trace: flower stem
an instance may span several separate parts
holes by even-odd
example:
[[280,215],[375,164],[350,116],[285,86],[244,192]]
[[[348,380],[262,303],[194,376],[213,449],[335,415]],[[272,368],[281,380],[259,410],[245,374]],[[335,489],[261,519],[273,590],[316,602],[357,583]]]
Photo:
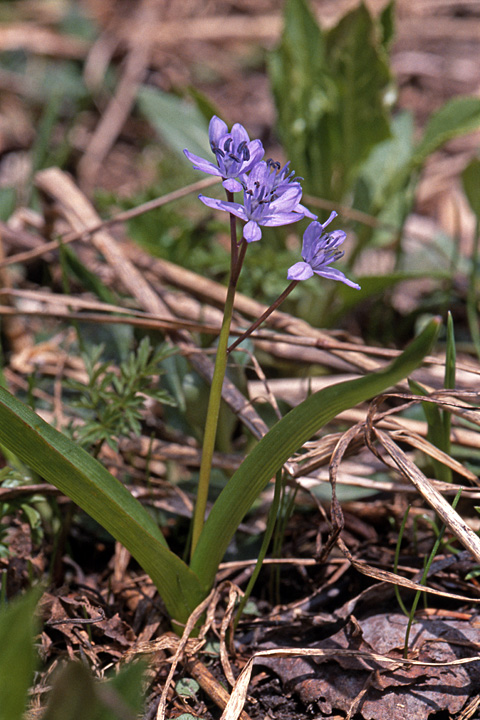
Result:
[[293,290],[299,282],[298,280],[293,280],[281,294],[263,314],[241,335],[227,348],[227,355],[231,352],[246,338],[260,326],[280,305]]
[[[237,283],[245,255],[247,244],[244,239],[238,247],[236,236],[236,219],[232,214],[230,218],[231,240],[231,262],[230,275],[225,304],[223,320],[218,342],[218,345],[208,404],[197,493],[193,518],[191,555],[193,555],[204,525],[213,455],[216,437],[221,402],[223,381],[225,376],[228,356],[227,349]],[[233,200],[233,193],[226,193],[229,200]]]

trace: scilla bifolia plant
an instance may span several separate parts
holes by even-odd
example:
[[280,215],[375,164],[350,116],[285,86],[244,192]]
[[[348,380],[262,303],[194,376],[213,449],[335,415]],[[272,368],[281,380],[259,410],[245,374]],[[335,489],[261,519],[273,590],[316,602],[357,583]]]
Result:
[[[212,151],[218,160],[216,165],[185,150],[185,154],[195,168],[224,178],[223,183],[227,196],[227,202],[199,195],[199,199],[207,206],[230,213],[231,251],[230,276],[207,413],[202,455],[192,533],[192,558],[203,529],[211,469],[222,394],[222,386],[226,370],[228,353],[263,322],[280,304],[300,281],[309,278],[315,273],[342,281],[359,290],[358,285],[350,281],[339,271],[326,267],[344,254],[337,249],[347,236],[340,230],[322,236],[323,230],[337,214],[333,213],[324,225],[316,222],[316,217],[301,204],[302,192],[300,181],[289,168],[288,162],[282,170],[280,164],[271,160],[263,161],[264,150],[260,140],[251,141],[244,127],[236,123],[230,132],[222,120],[214,115],[209,124],[209,138]],[[306,216],[314,219],[304,234],[302,261],[289,268],[288,277],[292,281],[288,287],[257,321],[228,348],[228,342],[236,288],[248,244],[260,240],[262,236],[261,226],[280,226],[296,222]],[[235,216],[245,221],[242,238],[238,240]],[[243,192],[243,204],[233,201],[233,191]]]
[[[231,269],[210,395],[197,500],[193,520],[191,559],[188,565],[171,551],[162,533],[150,515],[131,493],[94,458],[48,424],[4,389],[0,387],[0,442],[68,496],[102,525],[130,551],[154,582],[177,630],[207,595],[215,581],[218,566],[238,526],[258,496],[294,452],[340,412],[372,397],[409,375],[430,350],[437,334],[439,322],[435,319],[394,362],[376,373],[329,387],[314,394],[276,423],[244,460],[215,501],[205,522],[205,510],[223,381],[229,354],[228,340],[236,287],[248,244],[260,240],[263,228],[293,223],[307,216],[313,221],[304,233],[302,259],[288,270],[289,285],[272,306],[234,345],[239,342],[265,319],[297,284],[315,274],[344,282],[354,288],[359,287],[329,265],[343,255],[339,247],[345,241],[345,234],[339,230],[324,232],[334,215],[321,225],[301,203],[302,191],[299,179],[287,168],[263,159],[264,152],[260,140],[250,140],[244,128],[236,123],[230,132],[223,121],[214,116],[210,123],[209,137],[216,164],[184,151],[196,168],[221,177],[227,194],[227,201],[200,196],[204,205],[230,213],[231,241]],[[236,229],[237,217],[244,221],[242,237],[238,240]],[[242,193],[243,203],[234,201],[234,192]]]

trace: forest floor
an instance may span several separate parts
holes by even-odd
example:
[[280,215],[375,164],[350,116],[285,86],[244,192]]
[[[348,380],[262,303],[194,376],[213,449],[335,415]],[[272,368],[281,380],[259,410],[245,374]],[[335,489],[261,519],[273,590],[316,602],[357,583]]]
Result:
[[[149,657],[142,720],[160,719],[159,701],[165,688],[165,717],[219,718],[234,681],[257,652],[242,720],[316,718],[328,720],[480,718],[480,662],[455,662],[480,654],[480,586],[475,577],[476,562],[449,529],[428,574],[429,598],[419,604],[409,641],[408,665],[402,659],[408,620],[399,603],[398,594],[409,609],[439,528],[437,515],[411,483],[366,443],[367,405],[344,412],[306,447],[310,455],[291,460],[291,483],[284,496],[295,504],[291,515],[286,510],[282,541],[266,560],[246,614],[231,637],[229,600],[249,579],[273,493],[269,488],[242,527],[239,539],[220,568],[204,645],[192,641],[180,655],[172,683],[165,685],[177,644],[156,589],[125,549],[51,485],[33,476],[20,483],[0,485],[0,573],[4,593],[11,599],[33,584],[46,583],[39,610],[42,627],[38,642],[41,664],[31,691],[28,719],[43,717],[53,679],[65,659],[81,659],[99,680],[134,657]],[[217,272],[206,278],[164,258],[153,258],[129,237],[128,213],[148,201],[162,155],[151,126],[135,110],[137,88],[145,81],[167,92],[193,87],[207,96],[229,123],[240,122],[275,155],[282,155],[274,131],[276,114],[263,57],[278,43],[282,30],[281,3],[271,0],[142,0],[86,0],[78,4],[96,36],[73,36],[68,29],[66,2],[19,1],[9,3],[0,26],[0,50],[28,58],[29,73],[0,68],[0,185],[2,205],[8,201],[5,189],[16,187],[15,206],[0,222],[3,378],[6,388],[33,403],[44,419],[64,429],[72,419],[66,380],[86,382],[85,363],[77,348],[78,323],[92,336],[127,308],[133,326],[167,335],[176,330],[195,338],[219,331],[224,287]],[[234,445],[215,454],[215,466],[228,476],[240,463],[250,436],[238,426],[270,418],[328,383],[361,375],[395,357],[400,349],[374,332],[371,317],[382,317],[367,304],[343,318],[340,330],[320,329],[285,312],[275,313],[267,327],[276,334],[258,334],[244,386],[249,411],[232,421]],[[453,97],[480,93],[480,9],[477,0],[398,0],[391,62],[398,92],[396,107],[411,110],[419,133],[432,113]],[[199,438],[154,404],[146,405],[140,437],[123,438],[116,449],[103,444],[99,459],[116,476],[127,481],[133,494],[161,516],[172,547],[184,544],[193,501],[191,479],[200,466]],[[476,221],[462,190],[461,172],[478,151],[479,131],[451,141],[432,156],[423,172],[406,232],[430,240],[437,232],[456,239],[459,263],[472,255]],[[479,434],[473,414],[467,427],[458,408],[451,431],[458,453],[450,465],[457,484],[432,483],[451,503],[459,486],[465,487],[458,509],[463,519],[477,532]],[[50,105],[50,117],[34,81],[45,58],[58,64],[76,62],[91,96],[68,121]],[[407,385],[372,411],[367,421],[395,436],[399,453],[418,461],[431,451],[424,420],[402,413]],[[469,392],[480,390],[480,363],[467,342],[466,278],[459,272],[455,277],[455,321],[458,338],[456,388],[452,396],[459,407]],[[71,243],[83,267],[124,302],[123,308],[108,303],[66,277],[58,236]],[[389,298],[393,309],[388,318],[412,315],[433,286],[429,279],[400,285]],[[355,0],[317,0],[311,4],[326,29],[357,4]],[[443,386],[444,352],[438,351],[413,375],[416,381],[435,389]],[[239,294],[235,308],[238,328],[264,311],[266,299]],[[344,527],[337,539],[330,510],[332,472],[336,481]],[[386,258],[364,254],[355,270],[358,276]],[[345,430],[359,424],[344,455],[335,447]],[[408,506],[412,506],[397,558],[399,531]],[[372,0],[366,5],[376,14],[386,3]],[[393,570],[404,579],[402,591],[395,589]],[[322,366],[322,375],[310,378],[307,367]],[[165,193],[182,185],[166,177]]]

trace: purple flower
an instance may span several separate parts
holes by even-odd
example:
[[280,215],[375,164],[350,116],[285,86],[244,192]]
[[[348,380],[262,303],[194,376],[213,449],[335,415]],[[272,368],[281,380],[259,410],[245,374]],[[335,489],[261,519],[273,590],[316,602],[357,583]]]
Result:
[[288,279],[296,281],[306,280],[316,274],[326,278],[340,281],[356,289],[360,289],[359,285],[346,278],[344,274],[338,270],[328,266],[333,262],[339,259],[344,255],[344,251],[338,249],[346,239],[346,233],[340,230],[336,230],[323,234],[325,227],[337,216],[337,212],[332,212],[328,220],[324,224],[314,221],[308,226],[303,236],[302,257],[304,262],[299,262],[290,267],[287,275]]
[[288,164],[283,171],[278,172],[278,168],[276,163],[260,161],[252,168],[249,174],[242,177],[242,181],[244,185],[244,204],[219,200],[200,195],[199,199],[206,205],[212,208],[226,211],[247,222],[243,230],[243,236],[247,242],[259,241],[262,235],[260,226],[278,226],[292,223],[302,219],[306,214],[310,217],[316,217],[300,204],[302,189],[298,179],[293,178],[293,173],[287,176]]
[[233,125],[231,132],[228,132],[228,127],[219,117],[213,116],[209,125],[209,135],[210,145],[217,161],[217,165],[194,154],[185,149],[184,154],[193,163],[194,169],[198,169],[209,174],[220,176],[224,179],[223,184],[224,188],[232,193],[243,189],[242,184],[236,179],[248,172],[261,160],[264,154],[264,149],[260,139],[250,141],[248,134],[243,126],[237,123]]
[[[271,170],[272,192],[274,191],[278,194],[280,194],[286,190],[289,184],[294,183],[298,184],[304,178],[300,177],[296,177],[294,171],[289,171],[290,162],[287,162],[282,170],[280,164],[281,163],[271,160],[267,160],[267,164]],[[309,211],[306,207],[299,203],[294,211],[303,213],[303,216],[316,220],[317,216]]]

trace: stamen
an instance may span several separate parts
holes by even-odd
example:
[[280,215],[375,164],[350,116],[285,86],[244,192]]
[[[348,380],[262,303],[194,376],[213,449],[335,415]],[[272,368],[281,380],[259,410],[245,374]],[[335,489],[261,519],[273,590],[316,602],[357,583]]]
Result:
[[272,168],[278,171],[279,170],[281,166],[279,162],[277,161],[275,161],[271,158],[269,158],[266,162],[268,167],[271,168]]

